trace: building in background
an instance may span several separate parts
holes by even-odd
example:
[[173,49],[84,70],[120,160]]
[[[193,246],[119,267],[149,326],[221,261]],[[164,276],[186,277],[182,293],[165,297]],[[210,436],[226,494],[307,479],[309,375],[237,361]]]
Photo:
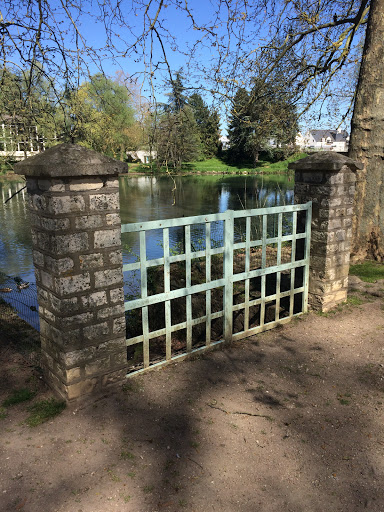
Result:
[[28,126],[14,117],[0,115],[0,157],[3,157],[18,161],[38,153],[45,150],[44,138],[39,134],[38,127],[34,125]]
[[348,151],[349,139],[348,133],[344,130],[339,129],[337,130],[310,130],[303,136],[300,132],[296,138],[296,145],[302,149],[323,150],[339,152],[344,152]]

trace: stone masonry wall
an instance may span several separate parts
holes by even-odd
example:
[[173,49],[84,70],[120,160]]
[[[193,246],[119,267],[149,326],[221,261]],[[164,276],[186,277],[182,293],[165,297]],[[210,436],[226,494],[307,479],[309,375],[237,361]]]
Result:
[[43,177],[27,176],[27,184],[33,243],[33,256],[38,294],[43,365],[47,381],[61,396],[70,401],[102,390],[106,387],[124,378],[126,374],[126,347],[120,219],[119,208],[119,186],[117,173],[113,176],[97,176]]
[[290,166],[295,169],[295,203],[304,203],[312,199],[313,204],[312,213],[310,260],[309,294],[308,301],[312,309],[325,311],[346,300],[347,296],[350,253],[351,246],[353,207],[356,175],[354,171],[358,165],[348,158],[335,153],[324,152],[299,161]]

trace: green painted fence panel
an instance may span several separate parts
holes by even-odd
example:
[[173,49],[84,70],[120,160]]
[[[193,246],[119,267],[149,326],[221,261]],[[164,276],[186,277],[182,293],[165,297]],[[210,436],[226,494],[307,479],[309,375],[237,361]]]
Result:
[[[220,343],[241,339],[285,323],[307,311],[310,246],[311,214],[312,203],[251,210],[229,211],[223,213],[122,225],[122,237],[126,233],[139,233],[139,260],[123,265],[125,275],[131,273],[140,275],[140,297],[132,297],[125,302],[127,321],[127,344],[130,361],[130,375],[163,365],[175,360],[180,360],[192,353],[202,352]],[[162,257],[147,258],[146,233],[151,230],[162,230]],[[170,230],[176,229],[181,233],[182,243],[172,245]],[[305,223],[298,221],[298,215],[305,216]],[[196,328],[198,336],[196,341],[194,334]],[[199,240],[193,237],[200,232]],[[175,272],[176,280],[171,280]]]

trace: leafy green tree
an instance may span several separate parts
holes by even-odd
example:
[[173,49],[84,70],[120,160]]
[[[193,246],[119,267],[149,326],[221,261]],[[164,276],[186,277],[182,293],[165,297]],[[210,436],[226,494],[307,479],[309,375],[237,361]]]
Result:
[[272,142],[279,148],[293,143],[298,130],[296,109],[286,88],[279,86],[276,82],[267,83],[261,79],[254,79],[251,93],[242,88],[238,90],[231,113],[229,129],[230,149],[232,159],[240,158],[245,156],[252,159],[253,164],[256,165],[259,158],[260,151],[270,148]]
[[160,165],[172,166],[177,171],[181,170],[182,163],[200,159],[202,155],[202,149],[199,128],[194,115],[193,109],[187,104],[187,100],[183,87],[181,72],[176,72],[176,78],[168,82],[171,90],[168,94],[168,103],[159,105],[156,127],[157,135],[156,139],[157,143],[157,159]]
[[210,110],[199,93],[193,93],[188,100],[188,104],[192,109],[199,130],[202,146],[203,154],[205,158],[211,158],[217,155],[219,146],[219,140],[220,134],[219,130],[220,118],[218,112],[215,110]]
[[249,94],[245,88],[239,88],[234,97],[229,119],[229,131],[228,135],[229,141],[229,157],[231,161],[236,162],[244,161],[247,157],[247,149],[246,145],[251,132],[249,121]]
[[160,120],[157,131],[158,135],[157,140],[157,159],[160,165],[172,166],[177,172],[181,169],[182,163],[200,159],[201,157],[201,142],[198,127],[191,108],[187,104],[178,112],[165,112],[160,116]]
[[72,140],[80,144],[111,156],[124,159],[127,151],[132,146],[129,129],[134,123],[134,112],[128,90],[123,86],[101,74],[95,74],[90,81],[81,85],[79,89],[69,94],[68,110],[66,124],[70,123],[70,135]]

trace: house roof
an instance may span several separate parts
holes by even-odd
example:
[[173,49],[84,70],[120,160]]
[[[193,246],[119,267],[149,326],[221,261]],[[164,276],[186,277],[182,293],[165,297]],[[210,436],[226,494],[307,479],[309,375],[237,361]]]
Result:
[[315,142],[320,142],[324,137],[324,139],[331,138],[333,142],[345,142],[348,137],[348,133],[344,130],[339,131],[335,130],[311,130],[310,133],[312,136]]

